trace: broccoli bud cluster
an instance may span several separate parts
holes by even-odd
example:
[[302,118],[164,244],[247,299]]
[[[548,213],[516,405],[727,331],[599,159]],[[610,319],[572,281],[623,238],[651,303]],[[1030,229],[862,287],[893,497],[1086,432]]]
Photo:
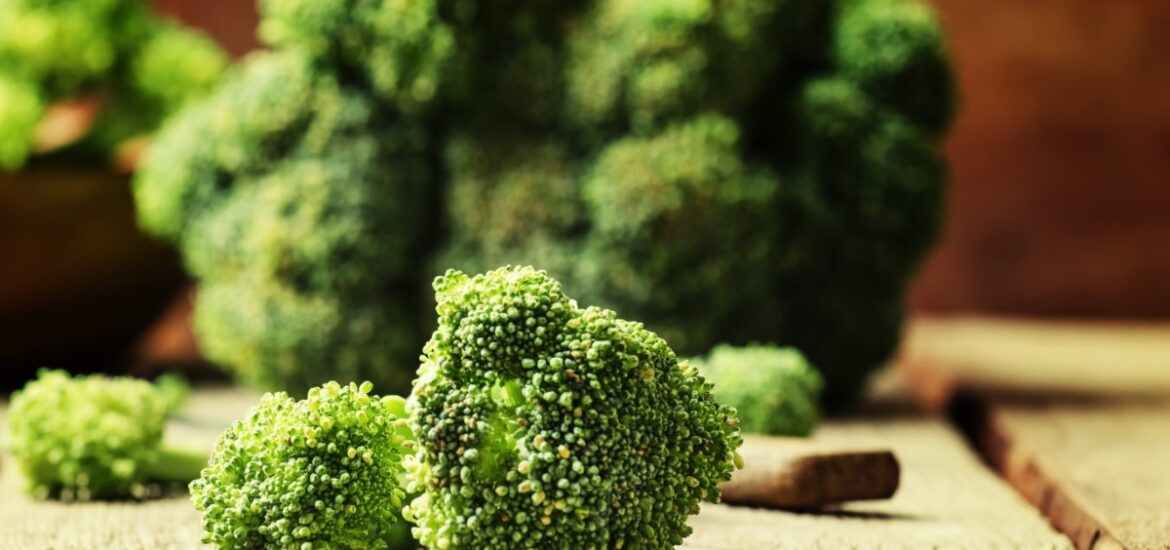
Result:
[[743,433],[785,436],[808,436],[813,432],[820,417],[819,400],[823,385],[820,374],[809,364],[798,350],[767,345],[751,345],[740,347],[721,345],[714,348],[707,357],[692,359],[692,363],[703,377],[712,383],[717,401],[736,409]]
[[594,307],[580,308],[546,272],[525,268],[503,268],[473,277],[452,270],[435,281],[439,326],[428,345],[408,407],[419,447],[407,466],[412,483],[423,494],[411,503],[405,515],[416,524],[415,535],[428,548],[666,548],[679,544],[690,531],[685,522],[701,500],[719,501],[718,483],[729,479],[740,440],[735,410],[716,403],[706,382],[661,339],[638,323],[619,319],[614,312]]
[[237,422],[221,435],[209,464],[190,486],[194,506],[203,513],[204,541],[220,548],[385,548],[398,519],[404,496],[401,486],[402,457],[408,446],[410,430],[405,423],[405,401],[399,397],[371,396],[372,383],[340,385],[333,382],[311,389],[306,399],[296,401],[284,393],[266,394],[248,418]]
[[203,454],[168,448],[162,443],[167,414],[176,408],[185,391],[173,378],[162,382],[159,387],[138,379],[97,375],[71,377],[61,370],[42,370],[36,379],[13,394],[7,413],[9,447],[27,481],[29,491],[37,497],[85,500],[143,497],[156,493],[160,482],[187,482],[196,477],[206,458]]
[[228,62],[227,56],[210,38],[152,13],[145,0],[1,0],[0,5],[0,169],[18,169],[33,151],[38,124],[51,102],[98,95],[106,103],[95,125],[76,147],[82,152],[109,156],[122,141],[154,129],[168,115],[211,88]]
[[[142,224],[156,234],[170,236],[182,244],[188,269],[201,280],[194,321],[206,354],[210,359],[235,368],[240,377],[261,387],[282,388],[301,394],[330,376],[348,380],[370,378],[399,391],[409,386],[408,371],[396,367],[417,356],[418,340],[413,304],[402,300],[418,267],[411,262],[425,227],[425,212],[416,207],[427,193],[414,127],[370,125],[383,115],[381,107],[366,94],[317,71],[301,56],[273,52],[248,59],[211,97],[164,130],[140,172],[137,200]],[[329,375],[320,372],[319,365],[330,365]]]

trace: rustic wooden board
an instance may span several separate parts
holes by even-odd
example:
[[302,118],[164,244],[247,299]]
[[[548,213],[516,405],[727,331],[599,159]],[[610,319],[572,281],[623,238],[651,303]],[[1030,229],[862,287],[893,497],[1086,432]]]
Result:
[[[702,513],[693,520],[695,532],[683,546],[694,550],[877,547],[1018,548],[1025,549],[1070,548],[1069,540],[1048,527],[1042,516],[984,466],[956,432],[943,421],[900,406],[858,418],[827,421],[815,438],[829,445],[892,447],[902,463],[902,484],[892,500],[848,504],[834,510],[816,513],[793,513],[720,505],[704,505]],[[28,501],[20,492],[20,478],[6,460],[0,468],[0,549],[200,548],[198,516],[184,496],[141,503],[67,504]],[[183,417],[173,425],[167,437],[178,443],[209,446],[221,427],[247,412],[256,396],[236,390],[197,390]]]
[[1170,548],[1170,324],[1043,323],[1034,321],[982,319],[919,319],[913,325],[900,363],[918,396],[927,406],[941,408],[955,403],[955,413],[969,428],[984,455],[1027,500],[1037,507],[1080,548]]
[[1170,401],[1118,401],[1024,403],[990,400],[978,433],[980,447],[1005,478],[1081,548],[1170,549]]

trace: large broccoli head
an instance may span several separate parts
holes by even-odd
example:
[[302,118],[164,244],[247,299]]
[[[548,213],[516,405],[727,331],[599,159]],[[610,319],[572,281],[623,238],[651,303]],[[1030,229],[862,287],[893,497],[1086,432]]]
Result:
[[155,128],[164,117],[183,106],[190,99],[206,93],[227,64],[227,57],[213,41],[198,33],[153,14],[144,0],[67,0],[52,2],[33,0],[0,0],[0,169],[18,169],[32,152],[36,141],[36,124],[41,119],[43,106],[56,101],[99,95],[105,104],[102,115],[79,146],[83,153],[111,154],[122,141]]
[[[476,130],[458,134],[459,143],[478,142],[471,150],[505,150],[497,158],[519,159],[504,166],[485,165],[472,155],[447,155],[450,242],[435,269],[529,263],[547,268],[575,294],[642,320],[684,354],[702,354],[718,343],[770,342],[798,347],[825,373],[827,400],[838,404],[855,394],[869,372],[888,357],[899,339],[904,287],[937,234],[946,170],[937,145],[955,109],[953,84],[938,25],[931,10],[916,0],[711,0],[665,1],[602,0],[566,6],[545,28],[566,30],[563,43],[553,42],[556,78],[537,71],[530,79],[558,83],[556,124],[538,124],[487,105],[462,115]],[[512,88],[495,75],[475,73],[484,89]],[[539,164],[546,143],[561,150],[558,162]]]
[[740,438],[734,410],[716,403],[706,382],[661,339],[638,323],[620,319],[610,310],[578,307],[545,272],[527,268],[503,268],[473,277],[452,270],[435,281],[439,326],[428,344],[408,407],[419,448],[408,467],[413,485],[424,493],[407,510],[421,544],[431,548],[498,548],[597,547],[666,548],[679,544],[689,531],[685,521],[702,500],[719,501],[718,485],[730,476]]
[[204,541],[222,548],[385,548],[397,522],[404,495],[401,485],[402,455],[407,449],[410,431],[405,422],[405,404],[403,398],[372,396],[372,383],[342,385],[332,382],[310,390],[306,399],[298,401],[283,393],[266,394],[248,418],[237,422],[220,436],[212,458],[200,477],[190,484],[192,499],[203,516]]
[[42,370],[36,379],[14,394],[7,412],[9,448],[26,479],[29,491],[36,496],[83,500],[141,497],[151,494],[156,482],[186,482],[197,477],[206,455],[167,448],[162,444],[167,415],[181,397],[171,381],[161,389],[139,379],[96,375],[72,377],[60,370]]
[[429,320],[417,297],[431,275],[453,267],[476,272],[507,264],[530,264],[546,269],[584,300],[642,320],[683,354],[704,354],[717,343],[767,342],[798,347],[824,372],[830,402],[853,396],[870,370],[888,357],[899,338],[904,287],[936,235],[945,171],[937,143],[953,112],[953,87],[937,21],[918,0],[587,0],[546,2],[265,0],[260,33],[277,51],[247,64],[206,103],[194,107],[157,142],[137,189],[143,225],[178,243],[205,290],[198,329],[211,356],[269,385],[298,389],[338,376],[374,377],[393,362],[398,341],[418,340]]

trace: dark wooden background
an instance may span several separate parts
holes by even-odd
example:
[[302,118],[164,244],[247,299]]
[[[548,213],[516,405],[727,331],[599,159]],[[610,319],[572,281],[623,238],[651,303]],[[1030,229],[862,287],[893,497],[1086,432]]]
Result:
[[[927,263],[909,299],[916,309],[939,312],[980,312],[1051,316],[1156,318],[1170,316],[1170,36],[1170,3],[1163,0],[935,0],[949,34],[963,96],[963,108],[947,145],[953,175],[946,233],[939,248]],[[255,6],[248,0],[159,0],[158,4],[183,20],[206,27],[237,55],[254,46]]]

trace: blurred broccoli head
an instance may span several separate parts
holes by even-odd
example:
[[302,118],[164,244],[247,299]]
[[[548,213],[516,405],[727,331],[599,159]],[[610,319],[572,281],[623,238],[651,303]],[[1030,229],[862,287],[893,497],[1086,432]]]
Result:
[[196,329],[206,355],[257,386],[302,393],[330,378],[371,379],[392,390],[406,390],[421,338],[409,295],[425,226],[426,166],[416,144],[418,131],[407,124],[377,126],[383,107],[366,95],[314,70],[312,65],[297,55],[274,53],[252,57],[206,101],[183,113],[160,134],[135,184],[139,217],[146,229],[179,243],[189,270],[202,281],[196,305]]
[[96,375],[72,377],[60,370],[42,370],[36,379],[14,394],[7,412],[10,449],[27,481],[30,492],[39,497],[56,497],[81,500],[141,497],[149,494],[148,485],[156,481],[186,482],[197,476],[205,456],[165,448],[162,443],[167,414],[176,405],[174,393],[157,389],[149,383],[137,379]]
[[[577,267],[584,286],[593,290],[591,298],[624,310],[637,319],[650,321],[672,344],[686,350],[702,349],[716,339],[738,304],[764,300],[769,279],[765,267],[777,235],[772,207],[780,182],[766,167],[748,165],[740,155],[740,132],[731,120],[714,115],[702,115],[670,126],[650,138],[623,138],[604,149],[581,185],[593,224],[586,244],[589,262]],[[696,303],[705,304],[700,308],[684,307]]]
[[[954,112],[954,89],[940,29],[932,11],[916,0],[703,0],[669,1],[596,0],[581,9],[565,8],[557,18],[525,20],[543,29],[566,29],[560,55],[559,122],[549,127],[531,124],[524,116],[500,115],[487,104],[465,117],[494,145],[525,129],[530,143],[556,143],[563,153],[559,164],[537,164],[537,148],[521,146],[512,167],[524,166],[524,178],[513,177],[515,169],[479,170],[475,156],[448,156],[450,243],[438,258],[447,265],[477,269],[512,262],[532,262],[559,277],[573,294],[640,319],[684,354],[704,354],[718,343],[768,342],[800,348],[826,377],[826,400],[837,405],[849,400],[897,344],[904,287],[937,235],[946,173],[938,143]],[[541,209],[509,197],[543,197],[549,211],[570,213],[541,220],[525,214]],[[513,227],[506,246],[497,245],[499,227]],[[465,220],[496,220],[490,224],[469,224]]]
[[[29,128],[40,122],[43,107],[29,107],[28,100],[35,94],[37,106],[87,96],[100,97],[104,105],[101,117],[75,147],[83,159],[95,153],[110,157],[123,141],[156,128],[165,117],[183,105],[188,99],[204,94],[227,63],[227,57],[212,40],[152,13],[144,0],[5,0],[0,3],[0,97],[5,100],[3,88],[20,87],[23,102],[8,106],[0,101],[0,168],[18,169],[29,156],[35,135]],[[6,111],[18,109],[25,115],[17,121]]]
[[136,187],[143,226],[177,243],[205,290],[199,331],[210,354],[255,381],[296,390],[332,377],[331,369],[392,384],[382,365],[412,362],[389,348],[427,331],[399,319],[426,320],[416,293],[434,273],[453,267],[476,272],[507,264],[538,265],[563,281],[570,294],[639,319],[686,355],[704,354],[718,343],[766,342],[800,348],[826,377],[826,400],[842,404],[897,345],[905,286],[937,234],[946,168],[937,145],[954,112],[953,83],[934,13],[916,0],[583,0],[547,2],[264,0],[260,33],[276,51],[254,57],[206,101],[193,106],[158,139]]
[[430,548],[667,547],[679,544],[690,531],[685,522],[701,500],[719,501],[718,483],[729,479],[740,438],[734,411],[715,402],[708,383],[677,358],[664,341],[637,323],[620,319],[610,310],[578,307],[546,273],[526,268],[503,268],[473,277],[452,270],[435,281],[439,325],[426,350],[408,407],[419,448],[408,466],[413,486],[424,492],[406,510],[421,543]]
[[806,436],[812,433],[819,420],[819,399],[823,384],[819,374],[796,349],[762,345],[738,347],[721,345],[714,348],[708,356],[691,360],[700,374],[712,384],[718,402],[736,408],[742,431],[748,433],[784,436]]
[[300,52],[328,66],[361,71],[371,89],[404,109],[413,110],[430,103],[438,93],[448,60],[454,52],[454,37],[449,27],[439,19],[437,0],[417,0],[390,2],[371,0],[350,0],[331,2],[316,0],[261,0],[260,36],[269,44],[277,48]]
[[404,496],[401,486],[402,456],[407,449],[410,431],[405,422],[405,404],[403,398],[371,396],[372,383],[341,385],[333,381],[310,390],[306,399],[298,401],[283,393],[266,394],[248,418],[237,422],[221,435],[208,465],[190,485],[192,500],[203,517],[204,541],[222,548],[385,548],[394,530]]

